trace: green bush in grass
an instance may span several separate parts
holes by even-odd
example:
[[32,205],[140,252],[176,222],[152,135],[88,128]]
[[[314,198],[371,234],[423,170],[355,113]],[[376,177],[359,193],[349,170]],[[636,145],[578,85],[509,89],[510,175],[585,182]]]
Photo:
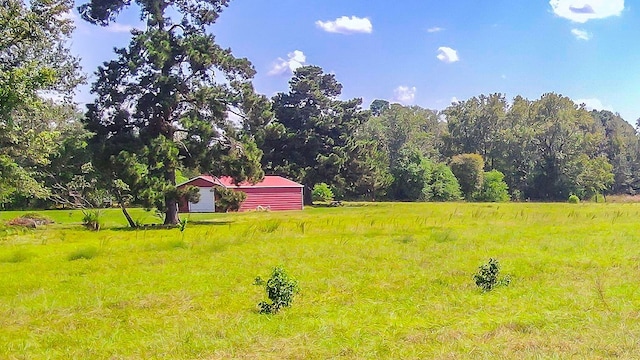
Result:
[[258,304],[259,310],[261,314],[274,314],[278,312],[283,308],[291,306],[294,297],[299,291],[298,282],[286,274],[285,270],[280,267],[275,267],[271,276],[266,282],[259,277],[255,279],[255,285],[264,286],[270,302],[263,301]]
[[503,285],[506,286],[510,284],[510,279],[508,276],[499,278],[500,267],[499,263],[496,259],[490,258],[487,264],[481,265],[478,272],[473,277],[475,283],[482,291],[487,292],[492,290],[496,287]]

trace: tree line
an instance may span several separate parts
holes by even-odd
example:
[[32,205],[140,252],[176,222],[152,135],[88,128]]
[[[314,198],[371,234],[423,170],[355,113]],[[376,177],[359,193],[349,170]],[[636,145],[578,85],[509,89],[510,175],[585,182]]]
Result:
[[[341,100],[342,86],[335,76],[314,65],[295,69],[287,90],[270,99],[255,92],[251,81],[256,72],[248,59],[238,58],[216,43],[210,29],[229,2],[224,0],[136,0],[147,30],[132,30],[129,46],[119,49],[97,69],[92,91],[96,99],[81,111],[69,100],[76,86],[84,80],[75,57],[66,46],[73,26],[65,15],[74,4],[69,0],[33,0],[27,5],[19,0],[6,0],[0,11],[0,204],[5,208],[118,205],[133,227],[135,223],[125,209],[133,204],[160,211],[166,224],[178,223],[176,200],[182,196],[197,201],[197,190],[175,187],[182,180],[201,173],[232,176],[236,181],[259,181],[265,173],[285,176],[305,185],[308,203],[313,186],[324,183],[341,199],[404,201],[449,201],[566,200],[571,193],[583,198],[612,193],[635,194],[640,188],[638,135],[634,128],[617,114],[606,111],[590,111],[566,97],[551,92],[531,101],[520,96],[510,100],[502,94],[482,95],[453,103],[442,112],[375,99],[366,110],[361,99]],[[132,2],[117,0],[91,0],[77,8],[83,19],[97,26],[107,26]]]

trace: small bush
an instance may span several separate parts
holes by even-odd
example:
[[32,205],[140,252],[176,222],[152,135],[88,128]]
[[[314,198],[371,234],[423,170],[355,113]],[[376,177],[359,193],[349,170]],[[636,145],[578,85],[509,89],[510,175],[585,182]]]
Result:
[[266,282],[259,277],[256,277],[254,285],[265,286],[265,290],[269,299],[271,302],[262,301],[258,304],[259,310],[261,314],[275,314],[283,308],[291,306],[294,297],[299,291],[298,284],[296,280],[289,277],[281,267],[275,267],[271,276]]
[[75,251],[68,255],[67,259],[70,261],[78,260],[83,259],[91,259],[95,257],[98,253],[98,249],[94,247],[90,246],[88,247],[81,248]]
[[507,277],[498,278],[500,270],[500,265],[496,259],[490,258],[488,263],[483,265],[479,267],[479,271],[473,277],[475,283],[482,291],[487,292],[492,290],[496,287],[504,285],[505,286],[509,285],[510,281],[510,277],[506,276]]
[[101,229],[102,223],[102,212],[99,210],[89,210],[87,211],[83,210],[83,217],[82,221],[84,226],[88,229],[93,231],[97,231]]
[[322,202],[326,202],[333,201],[334,197],[334,194],[330,187],[325,183],[320,183],[315,185],[314,186],[312,192],[312,199],[314,202],[318,201]]
[[573,194],[569,196],[568,201],[569,203],[574,204],[578,204],[580,202],[580,198],[577,195]]
[[246,199],[246,193],[239,191],[234,191],[234,190],[219,186],[219,187],[214,188],[218,196],[216,200],[216,211],[223,212],[233,212],[238,211],[241,205]]

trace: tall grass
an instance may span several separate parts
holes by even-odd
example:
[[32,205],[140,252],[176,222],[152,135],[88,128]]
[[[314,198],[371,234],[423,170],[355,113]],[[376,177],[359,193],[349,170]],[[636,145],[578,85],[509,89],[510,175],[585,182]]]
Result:
[[[351,204],[338,208],[309,208],[303,212],[226,214],[191,214],[187,231],[172,229],[127,231],[118,211],[105,211],[101,232],[83,230],[80,213],[46,212],[57,223],[44,228],[8,234],[0,239],[0,358],[121,358],[224,359],[233,358],[280,359],[375,358],[403,359],[448,358],[634,358],[640,351],[640,235],[638,224],[640,205],[630,204],[386,204]],[[292,307],[275,316],[259,316],[256,305],[265,295],[252,281],[280,264],[298,281],[302,290]],[[476,288],[472,276],[490,256],[499,259],[503,273],[511,275],[511,284],[486,294]],[[68,261],[71,253],[92,247],[96,254],[87,260]]]

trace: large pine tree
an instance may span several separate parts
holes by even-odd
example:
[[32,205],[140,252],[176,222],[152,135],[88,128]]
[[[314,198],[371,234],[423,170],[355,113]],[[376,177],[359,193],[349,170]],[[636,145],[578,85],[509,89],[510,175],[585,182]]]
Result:
[[[238,181],[260,179],[263,175],[260,166],[261,153],[257,148],[248,130],[255,131],[269,116],[267,99],[255,94],[250,81],[255,72],[248,60],[234,57],[229,49],[224,49],[216,44],[214,36],[207,31],[228,4],[227,0],[135,0],[146,23],[146,31],[133,30],[129,47],[116,50],[117,58],[100,66],[92,91],[98,98],[88,106],[86,125],[95,135],[91,143],[95,153],[94,165],[109,179],[120,184],[124,183],[135,199],[148,207],[154,207],[165,214],[165,225],[178,223],[177,200],[180,195],[176,187],[176,169],[188,168],[220,175],[230,175]],[[79,7],[83,19],[95,24],[105,26],[115,19],[117,14],[133,2],[124,0],[94,0]],[[229,118],[230,111],[240,115],[240,123]]]

